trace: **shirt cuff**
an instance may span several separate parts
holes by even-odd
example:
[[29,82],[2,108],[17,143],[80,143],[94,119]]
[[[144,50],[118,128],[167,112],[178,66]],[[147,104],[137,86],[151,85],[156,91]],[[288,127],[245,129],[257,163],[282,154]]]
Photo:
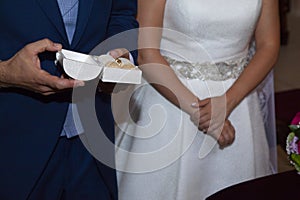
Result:
[[134,60],[132,55],[129,51],[129,59],[132,64],[134,64]]

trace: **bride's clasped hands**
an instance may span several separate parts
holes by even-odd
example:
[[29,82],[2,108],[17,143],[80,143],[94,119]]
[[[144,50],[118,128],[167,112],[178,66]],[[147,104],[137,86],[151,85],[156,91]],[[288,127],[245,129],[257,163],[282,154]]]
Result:
[[224,148],[230,145],[234,142],[235,136],[235,129],[228,118],[228,117],[231,112],[233,108],[227,107],[227,100],[225,95],[221,95],[223,96],[214,97],[201,100],[199,98],[197,103],[193,103],[192,106],[195,110],[190,116],[191,121],[197,126],[200,131],[211,136],[216,139],[220,147],[220,148]]

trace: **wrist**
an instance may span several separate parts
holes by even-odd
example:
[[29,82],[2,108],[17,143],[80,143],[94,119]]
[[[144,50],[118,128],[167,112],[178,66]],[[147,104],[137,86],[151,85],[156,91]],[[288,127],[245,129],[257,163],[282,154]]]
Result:
[[227,118],[231,113],[234,108],[238,105],[240,101],[238,95],[234,94],[231,94],[233,93],[229,91],[225,93],[226,97],[226,104],[227,116],[226,114]]
[[4,87],[2,86],[3,72],[3,62],[4,61],[0,60],[0,88]]
[[194,118],[196,113],[200,113],[199,101],[200,101],[198,97],[194,96],[192,97],[194,98],[190,98],[187,105],[186,104],[186,109],[184,111],[192,118]]
[[5,62],[1,60],[0,61],[0,88],[2,88],[6,86],[5,83],[5,67],[6,69]]

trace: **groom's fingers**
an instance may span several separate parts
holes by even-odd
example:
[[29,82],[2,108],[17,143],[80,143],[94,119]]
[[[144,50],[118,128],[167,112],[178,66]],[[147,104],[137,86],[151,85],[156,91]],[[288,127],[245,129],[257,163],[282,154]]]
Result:
[[61,50],[62,46],[61,44],[55,43],[48,39],[43,39],[29,44],[25,46],[25,49],[29,50],[31,52],[35,55],[36,55],[45,51],[57,51]]
[[109,52],[109,53],[112,57],[116,59],[116,58],[123,57],[129,59],[129,51],[127,49],[123,48],[118,48],[120,49],[115,49]]

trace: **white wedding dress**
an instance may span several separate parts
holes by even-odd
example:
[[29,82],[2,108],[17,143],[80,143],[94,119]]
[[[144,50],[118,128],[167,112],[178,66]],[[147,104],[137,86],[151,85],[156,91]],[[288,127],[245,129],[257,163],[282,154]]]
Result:
[[[234,144],[221,150],[210,136],[205,135],[196,128],[190,120],[189,116],[170,103],[148,84],[146,84],[137,88],[130,101],[130,119],[126,106],[113,107],[117,124],[116,133],[116,164],[118,172],[119,196],[120,200],[200,200],[228,186],[244,181],[266,175],[271,174],[271,164],[266,136],[257,92],[253,92],[244,99],[231,114],[229,118],[236,130],[236,136]],[[201,99],[222,95],[234,82],[248,62],[249,44],[253,37],[254,30],[261,11],[262,0],[167,0],[165,11],[164,28],[161,45],[162,53],[182,82]],[[122,99],[118,94],[112,99]]]

